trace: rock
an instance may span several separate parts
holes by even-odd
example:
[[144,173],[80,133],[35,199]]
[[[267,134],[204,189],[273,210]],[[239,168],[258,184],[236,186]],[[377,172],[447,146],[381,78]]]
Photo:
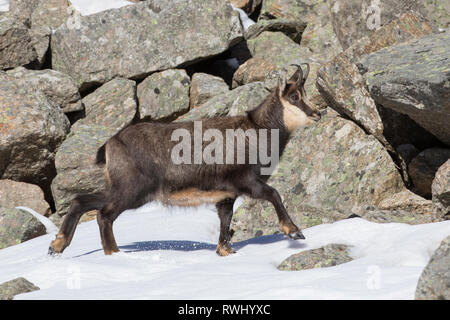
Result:
[[296,271],[317,268],[324,268],[338,265],[349,262],[353,260],[348,254],[349,246],[339,244],[330,244],[316,249],[306,250],[291,256],[284,260],[277,268],[283,271]]
[[300,20],[290,20],[281,18],[281,19],[264,20],[260,20],[255,24],[251,25],[245,33],[245,37],[247,40],[250,39],[255,38],[265,31],[277,32],[281,32],[293,40],[294,42],[299,43],[307,24]]
[[80,126],[89,125],[98,125],[107,127],[117,132],[131,122],[135,118],[137,110],[136,91],[136,85],[135,81],[121,78],[115,78],[82,99],[85,109],[86,117],[77,121],[72,127],[72,132],[76,132]]
[[329,9],[328,6],[327,1],[307,0],[264,0],[259,18],[260,20],[278,18],[286,18],[292,20],[299,20],[299,19],[308,23],[317,20],[317,17],[323,17]]
[[29,31],[31,38],[31,43],[35,51],[37,56],[36,61],[33,62],[33,67],[40,68],[43,66],[46,61],[47,54],[49,47],[50,42],[51,30],[48,26],[39,26],[31,29]]
[[229,2],[220,0],[205,1],[199,0],[170,0],[163,3],[156,1],[145,1],[136,4],[81,17],[79,27],[63,25],[55,31],[51,40],[53,68],[71,75],[83,90],[94,84],[104,83],[117,76],[136,79],[142,78],[155,71],[173,68],[181,65],[185,66],[199,60],[214,56],[226,50],[240,41],[243,37],[238,13],[234,12]]
[[67,138],[60,147],[56,155],[55,163],[57,175],[53,181],[51,187],[58,215],[62,216],[66,214],[73,198],[78,194],[105,191],[107,184],[103,169],[95,164],[95,160],[97,151],[107,140],[117,132],[117,129],[107,127],[98,125],[79,125],[75,131],[71,132]]
[[266,98],[269,93],[269,91],[265,89],[263,82],[254,82],[237,88],[225,93],[220,94],[215,96],[210,99],[200,107],[191,110],[181,117],[176,120],[179,121],[191,121],[222,116],[233,116],[242,114],[247,110],[255,108]]
[[215,96],[229,91],[229,87],[222,78],[218,77],[208,74],[201,72],[193,74],[190,88],[190,92],[189,96],[190,100],[190,105],[191,109],[196,108],[206,102],[211,98]]
[[371,0],[330,0],[332,19],[335,32],[343,48],[346,49],[356,42],[357,40],[370,35],[381,27],[385,26],[402,14],[411,11],[417,12],[426,18],[436,30],[440,27],[444,29],[448,27],[450,22],[450,4],[446,1],[398,0],[385,0],[376,2]]
[[20,277],[0,284],[0,300],[12,300],[16,295],[33,291],[40,290],[40,288],[36,286],[24,278]]
[[[321,67],[318,73],[317,82],[318,89],[322,96],[329,106],[341,114],[346,116],[353,120],[376,138],[386,146],[390,144],[385,137],[385,133],[393,130],[385,127],[385,121],[380,114],[378,107],[365,87],[365,82],[356,64],[360,57],[388,46],[410,39],[422,36],[431,32],[431,28],[425,24],[421,18],[414,14],[404,14],[398,19],[379,29],[369,37],[365,37],[332,60]],[[414,130],[403,130],[401,128],[391,135],[397,137],[397,133],[404,134],[402,131],[406,131],[408,135]],[[385,113],[384,119],[392,116],[392,113]],[[401,122],[395,121],[394,124],[401,126],[405,121]],[[411,126],[410,121],[407,126]],[[413,129],[417,129],[416,125]]]
[[431,189],[432,185],[435,175],[438,170],[450,157],[450,149],[436,148],[432,148],[423,151],[414,158],[409,165],[408,170],[412,181],[414,185],[414,192],[427,198],[431,198]]
[[433,181],[432,186],[433,213],[438,217],[442,217],[447,216],[446,218],[448,219],[450,215],[450,160],[447,160],[438,170]]
[[10,0],[9,3],[9,10],[10,14],[14,17],[14,19],[18,20],[28,26],[31,26],[31,16],[33,12],[36,8],[41,0]]
[[26,182],[39,185],[45,192],[55,174],[54,159],[56,151],[68,133],[70,124],[67,118],[59,107],[46,97],[44,93],[30,86],[23,85],[14,78],[4,73],[0,75],[0,178]]
[[230,0],[231,4],[236,8],[242,9],[243,10],[249,15],[253,13],[258,7],[262,2],[264,0]]
[[450,80],[450,32],[430,35],[416,40],[383,49],[366,56],[360,62],[360,67],[364,75],[364,79],[371,95],[376,102],[386,107],[407,115],[425,129],[431,133],[444,143],[450,146],[450,131],[448,127],[450,120],[450,88],[447,84]]
[[179,69],[172,69],[150,75],[138,85],[137,94],[139,101],[139,113],[141,119],[147,117],[153,120],[173,119],[189,110],[189,93],[190,79],[185,70]]
[[443,240],[437,250],[432,255],[430,260],[420,276],[415,293],[415,300],[450,300],[450,267],[449,269],[450,261],[450,235],[447,238]]
[[282,68],[294,63],[297,63],[305,61],[310,57],[311,53],[309,49],[300,46],[283,33],[279,32],[272,32],[266,31],[261,33],[258,37],[248,40],[247,43],[249,50],[253,57],[261,58],[270,63],[277,66],[278,68]]
[[443,219],[436,219],[433,215],[429,214],[418,214],[413,211],[397,210],[391,210],[393,209],[386,210],[382,210],[370,208],[367,208],[367,210],[361,213],[360,216],[362,218],[369,221],[379,223],[400,223],[413,225],[420,224],[431,223],[440,221]]
[[42,235],[46,234],[46,228],[41,222],[28,212],[17,209],[0,207],[0,249],[15,245]]
[[[372,136],[368,135],[351,121],[343,119],[328,111],[319,123],[310,127],[299,129],[293,134],[280,160],[278,167],[268,180],[268,184],[277,189],[290,216],[302,229],[321,223],[330,223],[348,217],[351,213],[362,214],[370,207],[375,209],[380,207],[405,211],[410,208],[419,207],[412,215],[427,211],[419,206],[423,205],[430,209],[430,203],[419,197],[415,198],[395,195],[406,191],[401,177],[391,158],[382,145]],[[247,239],[259,234],[271,234],[279,231],[278,220],[271,204],[257,200],[244,201],[233,217],[234,241]]]
[[264,82],[267,76],[273,71],[277,71],[277,67],[271,63],[261,58],[255,57],[248,60],[237,69],[233,76],[233,81],[232,88],[235,88],[239,86],[253,82]]
[[413,158],[415,158],[420,152],[420,150],[416,148],[413,144],[401,144],[396,147],[396,152],[398,152],[405,161],[406,165],[410,165],[409,164]]
[[46,96],[61,108],[65,113],[83,110],[83,106],[81,102],[81,98],[76,85],[69,76],[57,71],[49,69],[43,70],[29,70],[22,67],[19,67],[7,72],[7,74],[15,78],[19,82],[32,87],[43,92]]
[[68,0],[46,0],[44,1],[39,1],[38,5],[33,11],[31,17],[31,23],[33,27],[40,26],[47,26],[53,29],[57,29],[61,24],[65,23],[70,14],[68,9],[70,4]]
[[5,179],[6,180],[0,180],[0,206],[6,208],[14,208],[18,206],[23,206],[28,207],[41,214],[47,216],[51,214],[50,206],[45,200],[43,191],[38,186],[26,183]]
[[0,70],[4,70],[23,65],[26,65],[34,61],[37,57],[28,28],[22,23],[16,20],[7,13],[0,15]]

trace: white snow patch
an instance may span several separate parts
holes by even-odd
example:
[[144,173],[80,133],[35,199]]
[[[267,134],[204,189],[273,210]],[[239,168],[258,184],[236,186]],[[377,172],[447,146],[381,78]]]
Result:
[[9,4],[10,0],[0,0],[0,11],[9,11]]
[[235,6],[231,4],[232,7],[235,12],[236,10],[239,14],[242,25],[245,31],[247,31],[249,27],[256,23],[251,19],[250,19],[246,13],[246,12],[241,9],[234,7]]
[[[307,240],[293,241],[282,235],[265,236],[233,244],[238,253],[227,257],[218,257],[215,252],[219,231],[219,220],[212,206],[195,209],[164,208],[159,203],[124,212],[115,222],[114,231],[121,252],[110,256],[103,255],[97,223],[93,221],[79,224],[72,243],[59,258],[50,258],[45,254],[53,235],[46,235],[0,250],[0,283],[22,276],[39,286],[41,290],[16,296],[15,299],[413,299],[418,279],[433,252],[444,238],[450,234],[450,221],[412,226],[398,223],[378,224],[356,218],[317,226],[303,230]],[[329,243],[340,243],[353,246],[350,253],[355,260],[335,267],[292,272],[280,271],[276,268],[284,259],[297,252],[322,246]]]
[[32,215],[38,219],[45,227],[48,234],[57,233],[58,231],[58,227],[49,219],[33,210],[33,209],[26,207],[20,206],[15,208],[18,209],[29,212]]
[[85,16],[101,12],[107,10],[111,9],[120,8],[127,5],[133,5],[133,3],[125,0],[70,0],[74,8],[80,12],[84,16]]

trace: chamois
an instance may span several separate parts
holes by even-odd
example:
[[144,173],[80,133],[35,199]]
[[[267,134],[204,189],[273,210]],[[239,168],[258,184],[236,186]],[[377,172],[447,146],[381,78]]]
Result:
[[[266,183],[268,176],[261,175],[260,169],[266,166],[258,159],[257,164],[243,163],[214,163],[174,164],[171,160],[171,151],[176,143],[170,138],[175,129],[184,129],[191,133],[194,131],[194,122],[159,123],[148,121],[129,125],[108,140],[97,152],[96,163],[104,168],[109,187],[105,192],[90,194],[82,194],[75,197],[55,239],[50,245],[49,254],[61,253],[71,242],[76,226],[83,213],[92,210],[99,210],[97,217],[104,253],[108,255],[119,251],[113,233],[112,224],[122,211],[136,208],[150,201],[160,201],[166,205],[189,206],[197,206],[203,203],[212,203],[216,206],[220,220],[220,235],[216,252],[222,257],[234,252],[230,246],[233,231],[230,227],[235,199],[242,194],[252,198],[266,200],[272,203],[277,213],[281,230],[292,239],[304,239],[303,234],[290,218],[277,191]],[[214,129],[223,134],[228,129],[256,130],[267,129],[266,142],[270,146],[273,129],[277,130],[278,158],[282,154],[291,133],[296,128],[312,124],[320,119],[320,113],[308,100],[303,87],[309,72],[309,64],[304,73],[300,65],[294,65],[298,68],[288,81],[284,75],[279,78],[277,86],[260,105],[241,116],[221,117],[201,120],[204,129]],[[247,144],[245,150],[247,158],[252,147]]]

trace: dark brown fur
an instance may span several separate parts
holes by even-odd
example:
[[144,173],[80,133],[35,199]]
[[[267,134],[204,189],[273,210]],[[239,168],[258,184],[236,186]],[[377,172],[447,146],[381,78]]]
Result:
[[[128,126],[107,141],[105,145],[97,151],[97,164],[104,165],[110,185],[109,189],[103,193],[77,196],[73,201],[56,240],[50,246],[50,253],[60,253],[69,245],[79,219],[84,212],[95,209],[100,210],[97,216],[104,252],[108,254],[119,251],[113,235],[112,226],[114,221],[123,210],[136,208],[148,202],[157,200],[169,205],[196,205],[206,202],[215,202],[221,222],[220,236],[217,252],[220,256],[234,252],[229,245],[232,233],[230,226],[233,206],[236,197],[243,195],[270,201],[275,207],[283,232],[295,239],[303,238],[301,232],[289,217],[277,191],[265,183],[269,176],[261,176],[260,171],[262,166],[259,161],[255,164],[174,164],[171,159],[171,150],[179,141],[171,141],[172,132],[179,128],[187,129],[193,138],[194,122],[168,123],[145,122]],[[306,100],[303,88],[304,78],[300,67],[298,72],[291,78],[287,84],[281,85],[269,95],[261,105],[242,116],[215,118],[202,121],[203,131],[213,127],[224,134],[227,129],[279,129],[279,151],[281,155],[287,143],[290,132],[285,124],[285,112],[286,101],[295,106],[305,113],[308,119],[319,120],[320,114]],[[246,154],[248,159],[249,148],[246,144]],[[295,92],[299,95],[298,99],[292,96]],[[270,130],[267,139],[270,147]],[[203,142],[203,147],[207,146],[210,142]]]

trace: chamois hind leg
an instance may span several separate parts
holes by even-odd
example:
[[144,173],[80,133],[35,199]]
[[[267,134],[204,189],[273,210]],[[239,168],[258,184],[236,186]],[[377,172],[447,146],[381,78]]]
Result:
[[101,209],[106,201],[106,197],[104,193],[96,193],[92,194],[84,194],[76,196],[72,201],[68,212],[65,217],[60,229],[55,240],[51,242],[48,253],[51,255],[59,253],[62,253],[65,248],[70,245],[72,239],[79,220],[84,213],[91,210],[97,210]]
[[220,221],[220,233],[218,246],[216,251],[218,255],[222,256],[226,256],[235,252],[230,246],[230,241],[234,231],[230,229],[230,226],[233,213],[233,206],[235,199],[229,198],[216,203],[216,208],[217,208]]
[[283,204],[280,196],[276,189],[268,185],[260,179],[255,177],[251,177],[248,179],[243,179],[243,182],[246,182],[244,186],[243,184],[240,189],[243,193],[247,193],[253,198],[266,200],[272,203],[276,211],[279,220],[279,224],[281,229],[286,235],[292,239],[296,240],[305,238],[301,231],[294,223],[288,214]]

